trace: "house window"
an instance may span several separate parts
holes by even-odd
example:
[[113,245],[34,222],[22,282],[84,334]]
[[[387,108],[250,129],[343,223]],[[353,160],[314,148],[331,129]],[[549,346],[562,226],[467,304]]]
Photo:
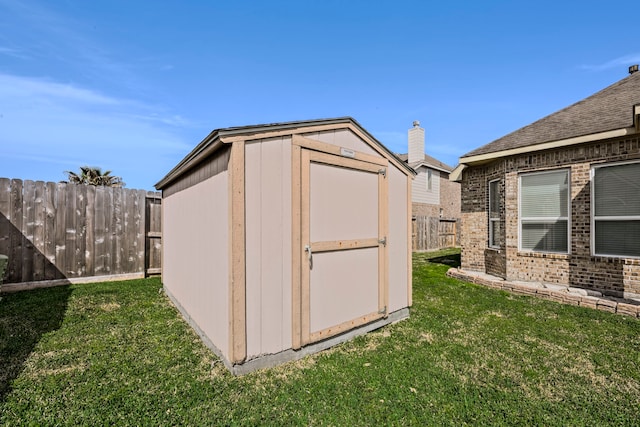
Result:
[[597,166],[592,169],[592,251],[594,255],[640,257],[640,162]]
[[428,169],[427,172],[427,190],[431,191],[432,189],[432,170]]
[[499,186],[500,180],[494,180],[489,182],[489,247],[494,248],[500,248],[500,209]]
[[570,235],[569,216],[570,207],[569,186],[569,170],[558,170],[556,171],[532,173],[520,175],[519,244],[520,250],[538,252],[568,253]]

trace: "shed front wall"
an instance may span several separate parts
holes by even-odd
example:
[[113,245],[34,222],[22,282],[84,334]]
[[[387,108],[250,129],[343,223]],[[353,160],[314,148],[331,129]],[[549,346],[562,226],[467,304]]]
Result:
[[224,169],[217,172],[214,176],[164,198],[162,206],[163,212],[163,283],[166,290],[179,305],[187,320],[194,324],[228,360],[229,356],[229,270],[228,247],[229,237],[228,208],[228,171]]
[[246,253],[246,296],[247,358],[251,359],[262,354],[274,354],[292,347],[291,303],[291,210],[291,137],[276,138],[248,142],[245,146]]
[[[462,209],[462,269],[485,272],[512,280],[555,283],[597,290],[613,295],[633,294],[640,295],[640,260],[617,257],[592,256],[590,236],[591,222],[591,200],[590,169],[595,165],[640,159],[640,138],[636,136],[608,140],[595,143],[501,159],[486,166],[468,168],[463,174]],[[518,178],[520,173],[568,168],[570,172],[571,199],[570,214],[571,245],[569,254],[559,254],[518,251]],[[488,181],[500,179],[501,195],[501,225],[500,248],[488,249]]]

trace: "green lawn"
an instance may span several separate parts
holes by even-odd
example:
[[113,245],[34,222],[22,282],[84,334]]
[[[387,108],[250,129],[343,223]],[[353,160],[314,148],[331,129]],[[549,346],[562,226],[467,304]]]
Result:
[[640,323],[638,319],[491,290],[445,277],[446,269],[460,260],[455,251],[414,255],[414,303],[410,318],[306,359],[241,377],[232,377],[185,323],[160,291],[160,280],[154,279],[53,288],[5,295],[0,303],[0,425],[392,425],[640,425]]

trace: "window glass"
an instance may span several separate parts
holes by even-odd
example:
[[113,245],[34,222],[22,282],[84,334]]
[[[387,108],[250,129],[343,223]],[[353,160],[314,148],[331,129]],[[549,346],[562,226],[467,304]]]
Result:
[[520,176],[520,250],[531,251],[568,253],[569,247],[569,170],[561,170],[549,172],[525,174]]
[[501,229],[500,228],[500,207],[499,180],[496,180],[489,182],[489,247],[499,247]]
[[629,163],[625,164],[609,165],[594,168],[592,187],[593,195],[593,251],[595,255],[640,257],[640,163]]

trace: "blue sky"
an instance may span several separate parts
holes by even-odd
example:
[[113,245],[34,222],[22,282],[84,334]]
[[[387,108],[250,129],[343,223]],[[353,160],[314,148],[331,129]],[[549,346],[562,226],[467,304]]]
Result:
[[426,152],[454,167],[459,156],[583,98],[625,77],[629,65],[640,63],[637,29],[637,1],[550,1],[522,2],[489,0],[478,2],[300,0],[294,1],[159,1],[0,0],[0,173],[2,177],[52,181],[65,179],[64,170],[77,170],[80,165],[99,166],[123,177],[129,188],[149,189],[214,128],[310,119],[351,116],[394,152],[406,152],[407,131],[415,119],[426,129]]

